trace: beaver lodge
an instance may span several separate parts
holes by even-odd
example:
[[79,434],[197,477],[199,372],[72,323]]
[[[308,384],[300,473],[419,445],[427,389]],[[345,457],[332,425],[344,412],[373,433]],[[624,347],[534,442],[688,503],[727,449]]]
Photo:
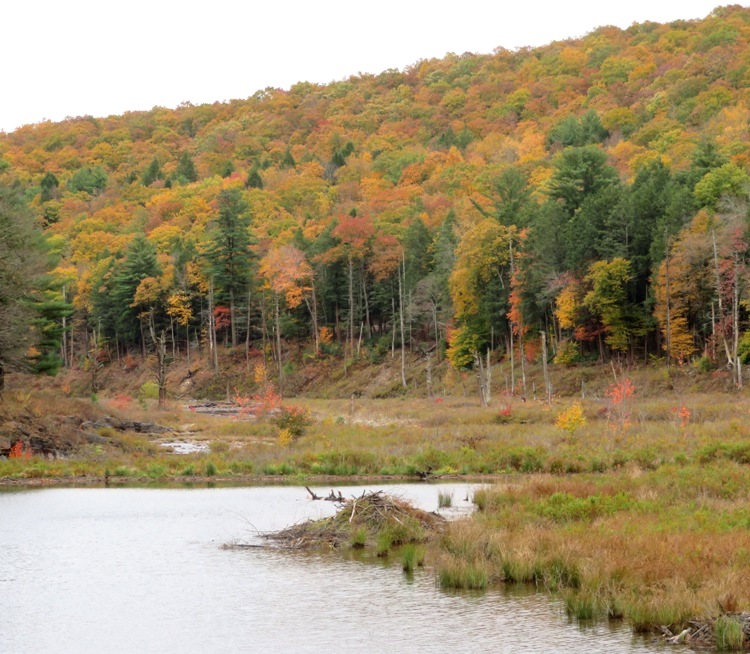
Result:
[[287,549],[334,549],[346,547],[362,548],[375,545],[379,553],[400,545],[423,543],[434,533],[440,530],[445,521],[441,516],[414,507],[410,503],[381,491],[364,493],[357,497],[346,499],[340,495],[321,498],[313,495],[313,499],[324,499],[336,502],[339,506],[337,513],[332,517],[299,523],[277,532],[262,534],[263,538],[276,547]]

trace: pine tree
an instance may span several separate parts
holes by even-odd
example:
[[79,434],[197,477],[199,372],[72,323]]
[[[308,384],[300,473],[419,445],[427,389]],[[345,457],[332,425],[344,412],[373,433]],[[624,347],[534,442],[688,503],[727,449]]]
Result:
[[17,183],[0,181],[0,393],[4,385],[4,376],[6,371],[23,368],[27,365],[26,354],[31,347],[37,345],[39,332],[32,327],[36,316],[33,303],[35,292],[40,286],[49,261],[45,253],[43,237],[35,225],[33,216],[23,197],[23,188]]
[[198,177],[194,162],[191,156],[187,152],[183,152],[179,159],[175,174],[179,183],[191,183],[197,181]]
[[228,303],[230,311],[231,340],[234,348],[238,342],[236,319],[236,306],[238,299],[245,296],[251,277],[252,256],[250,251],[251,239],[248,206],[242,197],[241,191],[236,188],[229,188],[221,191],[217,199],[218,213],[214,228],[210,234],[210,240],[206,253],[208,276],[213,280],[218,292],[217,303]]

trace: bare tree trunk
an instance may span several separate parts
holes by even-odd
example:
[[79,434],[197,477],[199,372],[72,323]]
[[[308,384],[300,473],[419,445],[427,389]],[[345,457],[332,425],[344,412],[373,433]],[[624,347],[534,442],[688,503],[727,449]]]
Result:
[[426,375],[427,395],[428,398],[432,398],[433,394],[432,389],[432,358],[430,354],[428,354],[427,357]]
[[479,390],[480,402],[482,407],[488,407],[488,393],[487,372],[484,363],[483,358],[479,352],[475,350],[474,353],[474,360],[477,373]]
[[160,334],[157,337],[153,315],[153,311],[149,315],[149,322],[148,322],[151,338],[153,342],[157,359],[157,368],[156,375],[158,387],[158,404],[161,409],[166,405],[167,392],[167,362],[166,329],[162,329]]
[[350,255],[348,260],[349,282],[349,316],[348,337],[352,358],[354,355],[354,301],[353,278],[353,261]]
[[[669,240],[667,237],[665,268],[665,282],[666,304],[666,340],[667,358],[666,356],[667,369],[669,369],[671,362],[671,309],[670,286],[669,263]],[[713,302],[712,304],[712,316],[713,314]],[[714,325],[714,335],[715,333],[715,323]]]
[[486,354],[486,399],[488,406],[491,401],[491,391],[492,373],[490,357],[491,353],[489,349]]
[[219,369],[218,354],[218,348],[216,331],[214,307],[214,294],[213,279],[209,285],[209,292],[208,319],[209,353],[212,367],[215,373],[218,373]]
[[735,251],[733,255],[734,262],[733,273],[733,298],[732,315],[733,325],[732,356],[733,360],[736,385],[738,389],[742,389],[742,379],[741,364],[738,351],[739,349],[739,319],[740,297],[739,260],[739,254]]
[[69,365],[72,370],[75,366],[75,329],[75,320],[71,319],[70,341],[69,344],[70,351],[69,358]]
[[146,340],[144,331],[143,318],[139,319],[142,348],[142,357],[145,361],[146,357],[147,359]]
[[170,316],[170,331],[171,335],[172,355],[173,359],[177,359],[176,352],[176,340],[175,335],[174,320],[172,316]]
[[549,375],[547,357],[548,357],[547,348],[547,335],[545,331],[541,331],[542,347],[542,351],[543,373],[548,405],[551,405],[551,400],[552,392],[550,379]]
[[439,330],[437,314],[437,305],[434,301],[432,304],[432,310],[434,327],[435,337],[435,348],[438,365],[440,362],[440,358],[439,335]]
[[372,339],[372,331],[370,319],[369,302],[366,281],[366,275],[363,270],[362,275],[362,290],[365,309],[365,324],[366,326],[368,339]]
[[304,297],[305,303],[311,318],[315,347],[315,357],[319,356],[320,352],[320,338],[318,322],[318,315],[316,293],[314,283],[311,283],[311,298]]
[[277,349],[278,371],[279,387],[278,392],[283,398],[283,367],[280,328],[280,319],[279,298],[277,294],[275,297],[275,321],[276,341]]
[[398,272],[399,277],[398,281],[399,297],[400,332],[401,340],[401,377],[402,385],[405,389],[407,386],[405,371],[405,347],[404,306],[403,286],[404,284],[401,274],[401,269]]
[[[62,317],[62,336],[61,349],[63,364],[64,367],[69,367],[69,362],[67,348],[67,318],[64,314]],[[67,302],[67,287],[63,286],[62,290],[63,300]]]
[[[715,231],[712,229],[712,237],[714,260],[716,290],[719,309],[719,316],[722,324],[724,321],[724,312],[721,288],[721,282]],[[722,328],[721,334],[727,360],[730,365],[734,366],[734,363],[731,351],[727,341],[725,332]]]
[[395,300],[392,296],[392,342],[391,353],[392,359],[395,358],[395,353],[396,331],[396,319]]
[[230,299],[230,321],[231,341],[232,349],[236,348],[238,343],[236,325],[236,311],[235,302],[234,291],[231,287],[229,291]]
[[262,301],[259,305],[261,315],[262,331],[262,347],[263,351],[264,363],[265,363],[267,355],[268,341],[267,318],[265,309],[265,305]]
[[250,310],[251,302],[250,303],[251,297],[249,290],[248,293],[247,300],[246,323],[246,334],[245,345],[246,365],[249,370],[250,356],[249,358],[250,346],[250,338],[251,318],[251,314]]
[[98,356],[98,336],[95,328],[92,332],[92,339],[91,348],[89,351],[89,359],[91,375],[91,393],[95,394],[99,391],[98,374],[99,365]]

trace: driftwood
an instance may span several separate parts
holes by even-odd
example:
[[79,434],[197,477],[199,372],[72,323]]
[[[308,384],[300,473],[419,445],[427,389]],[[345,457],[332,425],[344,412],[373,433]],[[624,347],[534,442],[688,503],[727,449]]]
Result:
[[122,420],[108,416],[99,420],[93,421],[85,421],[80,425],[80,429],[85,432],[105,428],[110,428],[119,431],[130,431],[145,434],[160,434],[172,432],[172,428],[149,422],[143,422],[131,420]]
[[428,481],[439,478],[440,476],[433,473],[432,471],[432,467],[428,467],[426,470],[422,471],[416,470],[415,474],[419,477],[420,481]]
[[325,497],[319,496],[312,491],[308,486],[304,486],[310,495],[312,500],[318,500],[335,502],[343,505],[346,501],[340,490],[337,495],[332,488],[329,495]]
[[[712,618],[705,620],[691,620],[687,621],[685,629],[674,635],[668,627],[662,626],[660,630],[667,644],[688,644],[699,647],[713,648],[717,647],[716,636],[716,623],[719,618]],[[745,643],[750,643],[750,613],[724,612],[723,617],[737,621],[741,627]]]

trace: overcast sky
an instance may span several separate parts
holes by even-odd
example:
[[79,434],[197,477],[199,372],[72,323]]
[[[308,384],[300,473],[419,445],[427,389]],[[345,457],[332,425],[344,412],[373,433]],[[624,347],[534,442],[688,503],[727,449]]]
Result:
[[388,68],[402,69],[422,59],[467,52],[488,53],[500,46],[510,49],[584,35],[602,24],[626,27],[635,22],[703,18],[717,6],[717,0],[629,0],[618,2],[571,0],[464,0],[448,3],[432,0],[380,0],[373,2],[350,0],[201,0],[131,0],[117,3],[98,0],[13,0],[2,9],[4,33],[0,43],[1,79],[0,130],[10,131],[23,124],[89,114],[97,117],[160,106],[173,107],[186,100],[196,104],[247,97],[266,86],[286,88],[298,81],[329,82],[362,72],[377,73]]

